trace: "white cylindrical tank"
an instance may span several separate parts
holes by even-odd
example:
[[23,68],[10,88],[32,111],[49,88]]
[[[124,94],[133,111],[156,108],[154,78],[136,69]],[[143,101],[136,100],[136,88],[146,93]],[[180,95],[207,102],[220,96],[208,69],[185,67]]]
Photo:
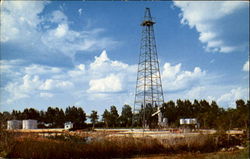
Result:
[[192,120],[189,118],[186,119],[186,124],[191,124]]
[[37,120],[32,120],[28,119],[30,120],[23,120],[22,125],[23,123],[23,129],[37,129]]
[[184,119],[180,119],[180,125],[186,124],[186,120]]
[[18,120],[8,120],[7,123],[7,129],[11,130],[14,129],[21,129],[22,127],[22,121]]

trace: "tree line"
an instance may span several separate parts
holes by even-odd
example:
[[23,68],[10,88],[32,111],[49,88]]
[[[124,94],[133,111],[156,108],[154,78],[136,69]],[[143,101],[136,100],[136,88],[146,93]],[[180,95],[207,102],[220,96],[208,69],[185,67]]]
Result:
[[234,128],[247,128],[249,124],[249,117],[250,101],[245,102],[244,100],[240,99],[235,102],[236,106],[236,108],[231,108],[225,109],[221,107],[219,107],[215,101],[212,101],[211,104],[205,100],[194,100],[192,104],[189,100],[177,100],[175,104],[172,100],[163,104],[162,111],[164,116],[168,117],[169,124],[174,127],[178,125],[180,117],[181,118],[197,118],[201,128],[227,129],[226,130]]
[[60,128],[64,127],[64,123],[69,121],[73,123],[79,128],[83,128],[87,125],[85,124],[86,118],[86,114],[82,108],[73,106],[71,107],[69,106],[64,110],[57,107],[48,107],[46,111],[40,110],[42,111],[39,111],[33,108],[27,108],[22,111],[18,110],[13,110],[11,113],[7,112],[0,113],[1,122],[5,123],[8,120],[20,120],[33,119],[38,121],[38,127],[45,127],[46,124],[48,126],[46,127],[55,128]]
[[[0,112],[0,124],[6,126],[6,120],[18,120],[33,119],[38,120],[38,127],[42,128],[47,126],[53,128],[62,128],[65,122],[72,122],[76,128],[98,127],[113,128],[124,127],[128,128],[133,126],[134,127],[142,127],[142,121],[143,111],[145,111],[145,120],[147,125],[151,128],[157,128],[157,116],[152,116],[152,113],[156,112],[157,108],[154,107],[147,103],[145,110],[141,110],[137,116],[133,116],[132,107],[128,105],[124,105],[122,108],[121,114],[118,113],[116,106],[111,106],[110,109],[105,109],[100,118],[97,111],[93,110],[89,116],[87,116],[83,109],[81,107],[71,106],[68,107],[64,110],[57,107],[48,107],[46,111],[39,111],[33,108],[25,108],[22,112],[18,110],[14,110],[10,113],[11,112]],[[182,100],[178,99],[176,102],[172,101],[168,101],[162,105],[161,110],[163,117],[168,118],[168,127],[179,127],[179,120],[182,118],[196,118],[199,123],[201,128],[229,129],[236,128],[247,128],[249,124],[249,117],[250,101],[245,102],[244,100],[240,99],[235,102],[237,108],[230,108],[226,109],[219,106],[217,104],[215,101],[209,102],[205,100],[195,100],[192,102],[189,100]],[[85,124],[88,117],[92,123],[90,124]],[[137,117],[137,121],[132,123],[133,118]]]

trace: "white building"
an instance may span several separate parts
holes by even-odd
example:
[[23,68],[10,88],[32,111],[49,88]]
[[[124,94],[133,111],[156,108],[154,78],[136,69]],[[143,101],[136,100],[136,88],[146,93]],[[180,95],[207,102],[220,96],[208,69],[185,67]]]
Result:
[[33,120],[29,119],[30,120],[24,120],[22,121],[23,129],[37,129],[37,120]]
[[11,130],[16,129],[21,129],[22,127],[22,121],[20,120],[8,120],[7,123],[7,129]]
[[68,122],[64,123],[64,129],[68,129],[66,130],[71,129],[73,128],[73,123],[71,122]]

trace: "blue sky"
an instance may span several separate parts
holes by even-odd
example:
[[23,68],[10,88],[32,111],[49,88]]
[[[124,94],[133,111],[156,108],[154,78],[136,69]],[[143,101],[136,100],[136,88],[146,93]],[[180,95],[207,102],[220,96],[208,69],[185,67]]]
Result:
[[48,106],[55,106],[63,108],[74,105],[82,107],[88,113],[96,109],[100,114],[112,105],[117,106],[119,111],[124,104],[129,104],[133,106],[134,95],[141,34],[141,28],[140,24],[143,18],[145,7],[149,7],[156,22],[154,26],[165,100],[188,99],[206,99],[210,101],[214,100],[222,107],[235,107],[234,102],[238,99],[248,100],[249,87],[249,3],[235,1],[207,2],[173,2],[169,1],[163,2],[82,2],[78,1],[72,2],[62,1],[52,2],[34,1],[30,2],[24,1],[4,1],[1,6],[1,78],[0,111],[10,111],[14,109],[22,110],[27,107],[31,107],[41,110],[46,110]]

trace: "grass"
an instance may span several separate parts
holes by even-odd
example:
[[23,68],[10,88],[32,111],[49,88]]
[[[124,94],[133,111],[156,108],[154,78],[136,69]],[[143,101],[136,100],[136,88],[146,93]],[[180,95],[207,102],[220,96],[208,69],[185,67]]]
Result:
[[66,141],[49,139],[41,138],[32,138],[28,137],[30,138],[25,138],[18,140],[10,153],[5,157],[14,158],[39,158],[43,159],[50,158],[100,158],[123,157],[127,157],[131,156],[135,154],[142,154],[163,153],[164,148],[155,138],[154,140],[142,138],[143,139],[137,139],[128,137],[112,139],[104,139],[93,141],[90,143],[84,143],[72,141]]
[[249,150],[245,149],[246,150],[240,151],[227,153],[223,152],[225,153],[217,153],[213,155],[207,156],[206,155],[204,159],[249,159]]
[[[137,156],[165,154],[165,155],[182,154],[190,153],[193,154],[198,154],[218,151],[224,143],[223,140],[219,142],[216,140],[220,137],[209,135],[203,135],[181,138],[175,138],[160,140],[151,137],[135,138],[131,136],[115,137],[110,137],[100,136],[93,138],[87,138],[87,136],[79,137],[81,136],[73,136],[69,134],[47,138],[42,137],[31,134],[27,134],[23,135],[22,133],[17,134],[12,132],[0,131],[0,157],[15,158],[32,158],[41,159],[58,158],[62,159],[75,158],[113,158],[117,157],[122,158],[133,157]],[[213,159],[225,159],[223,158],[210,158]]]
[[246,149],[244,150],[232,152],[222,152],[204,153],[200,154],[194,153],[186,153],[170,155],[163,154],[157,155],[151,155],[136,157],[135,159],[170,159],[249,159],[249,151]]
[[3,131],[0,127],[0,157],[3,157],[8,155],[12,150],[16,143],[15,138],[15,137],[19,137],[17,136],[19,135],[14,132],[11,132]]

